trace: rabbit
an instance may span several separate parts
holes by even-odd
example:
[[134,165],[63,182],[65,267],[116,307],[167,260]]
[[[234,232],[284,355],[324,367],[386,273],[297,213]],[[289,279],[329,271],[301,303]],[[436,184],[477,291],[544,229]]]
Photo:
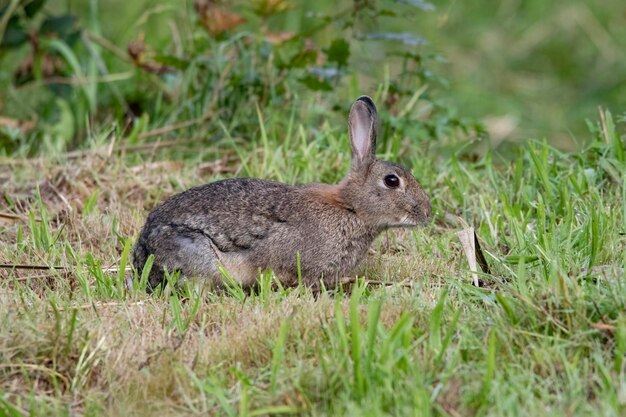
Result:
[[318,288],[322,283],[327,289],[337,284],[340,279],[351,274],[365,257],[372,242],[384,230],[395,227],[411,227],[428,222],[431,215],[431,204],[427,195],[409,170],[393,163],[377,160],[375,156],[377,112],[374,102],[367,96],[361,96],[352,105],[348,118],[349,136],[352,152],[351,170],[338,184],[312,184],[296,186],[250,178],[227,179],[192,188],[171,197],[150,213],[138,239],[133,255],[134,266],[140,275],[149,255],[154,254],[154,262],[149,274],[148,292],[164,282],[164,270],[181,272],[181,277],[208,280],[214,287],[222,284],[221,266],[244,288],[253,288],[261,271],[271,269],[284,286],[295,286],[298,282],[297,258],[299,253],[301,280],[305,285]]

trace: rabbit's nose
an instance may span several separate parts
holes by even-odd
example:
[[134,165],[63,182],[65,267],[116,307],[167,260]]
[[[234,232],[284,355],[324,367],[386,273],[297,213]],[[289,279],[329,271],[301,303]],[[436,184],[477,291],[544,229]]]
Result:
[[429,220],[433,210],[429,200],[425,200],[415,205],[414,211],[417,216],[423,220],[421,221],[425,223]]
[[432,208],[431,204],[429,200],[425,200],[415,205],[413,210],[415,214],[420,220],[421,223],[426,223],[430,219],[432,212]]

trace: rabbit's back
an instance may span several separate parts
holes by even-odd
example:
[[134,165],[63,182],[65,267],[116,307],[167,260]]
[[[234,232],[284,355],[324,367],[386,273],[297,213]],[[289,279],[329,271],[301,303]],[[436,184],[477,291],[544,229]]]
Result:
[[294,192],[294,186],[255,179],[244,178],[242,179],[229,179],[204,185],[187,190],[170,198],[163,204],[152,211],[148,218],[147,224],[181,224],[209,235],[219,251],[228,252],[252,248],[256,244],[267,236],[273,226],[287,222],[294,213],[287,206],[290,200],[284,198]]
[[338,203],[333,187],[321,187],[311,192],[311,186],[297,187],[254,179],[230,179],[193,188],[172,197],[151,212],[141,233],[135,252],[135,265],[140,271],[148,253],[155,255],[154,273],[151,272],[150,283],[154,286],[163,280],[162,269],[179,270],[185,275],[219,278],[218,264],[222,264],[242,284],[249,285],[255,282],[259,270],[272,269],[285,284],[294,284],[297,279],[296,256],[300,255],[302,275],[314,286],[321,276],[329,283],[334,281],[338,275],[349,273],[364,255],[376,233],[366,228],[354,213]]

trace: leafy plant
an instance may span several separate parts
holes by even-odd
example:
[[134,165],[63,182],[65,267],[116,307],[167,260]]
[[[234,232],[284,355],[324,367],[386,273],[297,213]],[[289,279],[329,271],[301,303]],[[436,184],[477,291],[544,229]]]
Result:
[[[259,130],[254,117],[257,107],[286,111],[301,94],[318,93],[335,102],[335,107],[343,109],[347,98],[365,92],[375,94],[374,88],[359,79],[384,79],[381,114],[387,128],[382,134],[383,143],[393,134],[411,137],[418,141],[441,138],[461,129],[464,135],[475,131],[477,126],[453,115],[448,106],[436,98],[436,91],[444,82],[427,67],[439,56],[428,51],[427,41],[415,32],[386,32],[383,27],[400,27],[410,19],[427,18],[434,6],[427,2],[387,1],[340,1],[335,11],[320,13],[312,3],[293,0],[260,0],[249,2],[194,0],[192,13],[175,15],[174,26],[189,25],[189,33],[174,45],[171,40],[158,41],[151,35],[132,28],[134,39],[126,44],[126,50],[113,47],[114,41],[105,38],[94,24],[83,22],[70,13],[54,15],[45,12],[46,0],[13,2],[4,8],[1,15],[8,23],[0,48],[0,61],[14,55],[16,50],[30,50],[23,62],[15,69],[8,103],[15,103],[10,116],[16,120],[17,129],[0,128],[0,142],[8,152],[37,153],[44,150],[58,152],[88,145],[84,139],[87,126],[98,129],[100,122],[114,118],[117,126],[124,126],[117,134],[130,134],[129,140],[136,141],[141,132],[153,127],[183,123],[198,132],[198,125],[204,125],[201,138],[214,140],[223,136],[223,128],[215,122],[218,118],[234,137],[253,138]],[[29,95],[32,104],[28,111],[21,105],[23,85],[31,91],[44,88],[52,94]],[[133,73],[121,79],[110,76],[112,71],[128,71],[130,63]],[[98,13],[96,0],[90,4],[91,22]],[[34,119],[29,129],[22,128],[22,120],[28,117]]]
[[[19,65],[13,76],[13,83],[18,86],[34,80],[48,79],[62,75],[67,75],[67,67],[57,43],[63,44],[72,47],[80,37],[80,30],[77,26],[77,17],[71,14],[49,15],[44,15],[43,8],[47,0],[27,0],[25,1],[13,1],[0,9],[0,20],[6,22],[6,26],[0,29],[0,60],[9,50],[24,48],[29,46],[30,52]],[[50,83],[46,86],[58,94],[62,94],[68,90],[55,83]]]

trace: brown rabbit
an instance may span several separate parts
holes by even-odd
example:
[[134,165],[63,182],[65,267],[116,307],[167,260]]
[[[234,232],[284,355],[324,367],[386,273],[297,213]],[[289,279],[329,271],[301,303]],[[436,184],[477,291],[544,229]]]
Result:
[[427,221],[431,214],[431,204],[423,189],[407,169],[375,158],[377,112],[373,100],[363,95],[352,106],[348,120],[352,157],[351,171],[337,185],[315,184],[295,186],[249,178],[223,180],[190,189],[170,198],[150,213],[134,250],[134,265],[140,274],[149,254],[154,254],[154,263],[149,275],[149,290],[164,282],[164,269],[181,272],[182,276],[206,279],[218,286],[222,278],[218,266],[222,265],[244,288],[255,284],[260,271],[271,268],[284,285],[297,285],[297,252],[300,256],[302,281],[308,286],[317,286],[321,282],[330,287],[340,278],[351,274],[365,256],[373,240],[384,230],[391,227],[411,227]]

